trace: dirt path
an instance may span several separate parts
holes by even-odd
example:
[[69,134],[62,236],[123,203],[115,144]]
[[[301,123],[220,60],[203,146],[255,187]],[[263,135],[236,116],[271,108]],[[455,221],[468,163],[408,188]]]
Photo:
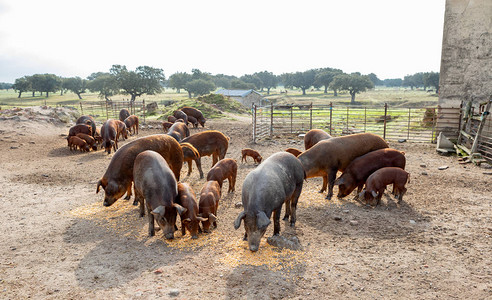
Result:
[[[241,187],[246,174],[254,168],[253,163],[239,164],[236,192],[231,194],[224,193],[219,206],[217,229],[210,234],[201,234],[196,241],[177,233],[174,241],[165,241],[160,234],[151,238],[147,237],[147,219],[138,217],[138,208],[122,198],[109,208],[102,206],[102,194],[95,194],[96,184],[112,158],[101,151],[89,153],[70,153],[61,134],[68,132],[68,128],[29,122],[0,122],[0,185],[0,202],[2,237],[0,248],[0,299],[88,299],[149,299],[157,297],[179,299],[340,299],[401,298],[424,299],[436,298],[483,299],[492,297],[492,176],[483,174],[484,170],[472,165],[459,165],[456,158],[437,156],[432,145],[396,144],[391,146],[406,152],[408,170],[413,175],[403,202],[400,206],[390,197],[385,195],[381,206],[373,209],[364,207],[350,199],[327,201],[317,191],[321,184],[321,179],[309,179],[305,185],[300,199],[296,227],[292,229],[282,222],[281,235],[298,237],[304,249],[300,251],[279,250],[263,242],[258,253],[251,253],[242,240],[243,228],[234,231],[233,221],[241,210],[234,205],[241,200]],[[240,160],[240,150],[245,147],[256,148],[265,157],[289,147],[303,148],[300,140],[276,139],[256,145],[250,144],[249,120],[207,122],[207,128],[220,130],[232,138],[227,156]],[[184,167],[182,177],[198,193],[204,183],[195,169],[189,178]],[[204,172],[208,172],[212,160],[207,156],[202,163]],[[157,133],[159,129],[142,129],[140,136]],[[437,170],[441,165],[449,165],[447,170]],[[266,235],[271,236],[273,229],[270,225]]]

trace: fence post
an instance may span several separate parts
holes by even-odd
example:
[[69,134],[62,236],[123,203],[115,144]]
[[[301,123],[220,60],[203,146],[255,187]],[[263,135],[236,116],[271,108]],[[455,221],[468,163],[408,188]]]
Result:
[[145,100],[143,100],[142,104],[143,102],[143,110],[144,124],[146,123],[146,115],[145,108],[146,110],[145,104]]
[[310,131],[312,128],[312,101],[310,104]]
[[82,104],[80,101],[81,115],[83,115],[83,109]]
[[271,113],[270,128],[270,137],[274,136],[273,135],[273,103],[271,103]]
[[290,120],[291,134],[293,133],[293,105],[291,105],[290,108],[291,116]]
[[367,120],[367,107],[364,107],[364,132],[366,132]]
[[253,104],[253,143],[257,144],[256,143],[256,130],[257,128],[256,129],[257,124],[256,126],[257,118],[257,111],[256,106],[257,105]]
[[407,136],[407,140],[409,140],[410,125],[411,121],[411,108],[409,108],[408,117],[408,121]]
[[109,119],[108,110],[108,105],[107,100],[105,104],[107,105],[105,105],[106,109],[106,113],[107,119]]
[[385,103],[384,108],[385,109],[384,114],[384,124],[383,139],[386,140],[386,125],[387,121],[386,123],[387,113],[387,107],[388,107],[387,103]]
[[333,106],[331,101],[330,103],[330,115],[329,119],[330,117],[329,130],[329,134],[332,135],[332,110]]
[[347,113],[346,128],[348,134],[349,131],[349,106],[347,106]]

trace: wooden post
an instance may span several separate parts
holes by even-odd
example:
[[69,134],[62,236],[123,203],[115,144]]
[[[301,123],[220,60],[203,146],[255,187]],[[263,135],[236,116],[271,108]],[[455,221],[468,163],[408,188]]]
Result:
[[471,151],[472,154],[477,152],[478,145],[478,141],[480,137],[481,133],[486,122],[487,115],[491,113],[489,112],[492,101],[492,98],[487,104],[484,111],[481,116],[480,121],[475,138],[472,146]]
[[407,140],[409,140],[410,125],[411,121],[411,108],[407,109],[409,110],[408,113],[408,119],[407,134]]
[[145,100],[143,100],[142,104],[143,102],[143,110],[144,124],[146,123],[146,113]]
[[256,138],[257,122],[257,109],[255,104],[253,104],[253,143],[257,144],[256,143]]
[[312,101],[310,104],[310,131],[312,128]]
[[329,128],[329,134],[332,135],[332,112],[333,106],[331,101],[330,103],[330,107],[329,108],[330,112],[330,116],[329,119],[330,117]]
[[365,107],[364,110],[365,114],[364,112],[364,132],[366,132],[367,118],[367,107]]
[[291,116],[290,121],[290,125],[291,129],[290,131],[292,135],[293,131],[293,105],[291,105],[290,108]]
[[346,123],[346,128],[348,134],[349,123],[348,125],[349,121],[349,106],[347,106],[347,111],[346,118],[347,116]]
[[106,100],[106,113],[107,119],[109,119],[108,110],[108,104]]
[[386,126],[387,120],[386,122],[387,114],[387,110],[388,106],[387,103],[385,103],[384,108],[385,109],[384,114],[384,124],[383,139],[386,140]]
[[271,116],[270,121],[270,137],[274,136],[273,135],[273,103],[271,103],[271,114],[270,118]]

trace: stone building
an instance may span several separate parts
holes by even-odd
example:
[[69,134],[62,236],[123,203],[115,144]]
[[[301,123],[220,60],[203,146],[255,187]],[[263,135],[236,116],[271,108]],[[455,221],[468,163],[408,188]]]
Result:
[[251,108],[253,103],[257,105],[262,105],[264,100],[263,99],[263,95],[256,91],[252,89],[248,90],[235,90],[221,89],[215,92],[217,94],[221,94],[227,97],[229,97],[239,102],[244,106],[248,108]]

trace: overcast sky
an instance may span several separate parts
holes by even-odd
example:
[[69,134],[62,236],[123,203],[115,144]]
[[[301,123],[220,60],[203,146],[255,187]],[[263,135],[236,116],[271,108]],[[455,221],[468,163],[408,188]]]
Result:
[[266,70],[278,74],[324,67],[335,67],[347,72],[375,73],[380,79],[397,78],[418,72],[439,71],[442,41],[445,0],[376,0],[274,1],[270,0],[224,1],[209,0],[185,1],[144,0],[136,1],[96,0],[73,1],[67,0],[0,0],[0,82],[14,82],[16,78],[37,73],[51,73],[66,77],[78,76],[85,78],[93,72],[108,71],[113,64],[125,65],[130,69],[145,65],[163,69],[167,78],[175,72],[191,72],[192,67],[214,74],[243,75]]

